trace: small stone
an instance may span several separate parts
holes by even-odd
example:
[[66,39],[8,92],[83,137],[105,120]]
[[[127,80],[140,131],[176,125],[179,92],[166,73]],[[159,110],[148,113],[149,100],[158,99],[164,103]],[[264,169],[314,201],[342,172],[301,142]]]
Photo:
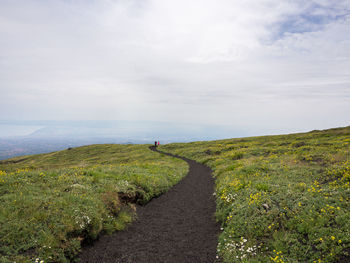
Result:
[[261,205],[263,206],[263,207],[266,211],[269,210],[269,205],[265,203]]

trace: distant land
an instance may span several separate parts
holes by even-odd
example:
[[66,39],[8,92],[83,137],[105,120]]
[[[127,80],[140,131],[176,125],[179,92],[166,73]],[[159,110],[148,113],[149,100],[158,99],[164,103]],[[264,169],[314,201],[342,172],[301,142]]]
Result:
[[71,147],[76,147],[85,145],[96,144],[114,143],[119,144],[151,144],[155,140],[159,140],[161,144],[180,142],[203,141],[266,135],[283,134],[309,131],[303,130],[277,129],[272,127],[268,128],[259,127],[254,129],[231,127],[226,126],[185,123],[157,122],[147,121],[102,121],[98,120],[80,121],[53,121],[37,120],[33,121],[5,120],[0,120],[0,160],[23,155],[46,153],[65,149]]
[[230,129],[224,127],[205,125],[178,124],[163,122],[131,121],[9,121],[2,120],[0,123],[0,160],[23,155],[44,153],[61,150],[72,147],[94,144],[114,143],[121,144],[140,144],[151,143],[155,140],[159,140],[162,144],[173,142],[185,142],[203,140],[210,140],[237,137],[241,137],[249,135],[248,131]]
[[53,137],[49,138],[22,137],[17,137],[15,138],[0,138],[0,160],[1,160],[17,156],[34,154],[45,153],[66,149],[70,147],[74,147],[93,144],[116,143],[122,144],[129,143],[143,143],[145,142],[138,141],[129,142],[116,139],[98,138],[86,138],[82,139],[74,138],[58,138]]

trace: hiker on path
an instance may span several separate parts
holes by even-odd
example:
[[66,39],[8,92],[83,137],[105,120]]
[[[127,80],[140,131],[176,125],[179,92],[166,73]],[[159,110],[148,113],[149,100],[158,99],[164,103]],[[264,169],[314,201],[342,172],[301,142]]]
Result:
[[155,147],[157,147],[157,141],[154,142]]
[[159,147],[160,143],[158,140],[158,145]]

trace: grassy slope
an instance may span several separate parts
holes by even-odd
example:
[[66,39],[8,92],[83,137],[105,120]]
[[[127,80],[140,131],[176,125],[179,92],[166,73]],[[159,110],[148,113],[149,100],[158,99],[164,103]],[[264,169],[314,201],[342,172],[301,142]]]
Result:
[[123,229],[127,223],[131,221],[134,215],[135,207],[134,202],[143,203],[160,194],[179,181],[186,173],[188,168],[185,162],[150,151],[147,145],[91,145],[52,153],[19,157],[0,162],[0,262],[33,262],[37,259],[47,262],[60,262],[73,261],[80,247],[82,241],[95,239],[99,233]]
[[225,262],[349,262],[350,242],[350,139],[350,127],[299,134],[245,138],[183,144],[173,144],[162,146],[162,150],[178,154],[205,163],[213,169],[216,180],[217,218],[221,221],[223,230],[219,238],[218,253]]

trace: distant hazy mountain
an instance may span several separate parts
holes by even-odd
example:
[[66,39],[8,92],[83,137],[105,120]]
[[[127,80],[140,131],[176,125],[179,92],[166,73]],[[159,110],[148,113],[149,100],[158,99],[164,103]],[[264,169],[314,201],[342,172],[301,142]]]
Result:
[[247,135],[241,131],[233,131],[226,128],[206,125],[197,125],[160,122],[151,122],[141,121],[137,122],[129,121],[0,121],[0,128],[3,132],[0,135],[0,159],[5,159],[15,156],[48,152],[60,150],[65,148],[91,144],[116,143],[120,144],[131,143],[148,143],[152,144],[155,140],[159,140],[163,143],[176,142],[185,142],[201,140],[209,140],[225,138],[240,137]]

